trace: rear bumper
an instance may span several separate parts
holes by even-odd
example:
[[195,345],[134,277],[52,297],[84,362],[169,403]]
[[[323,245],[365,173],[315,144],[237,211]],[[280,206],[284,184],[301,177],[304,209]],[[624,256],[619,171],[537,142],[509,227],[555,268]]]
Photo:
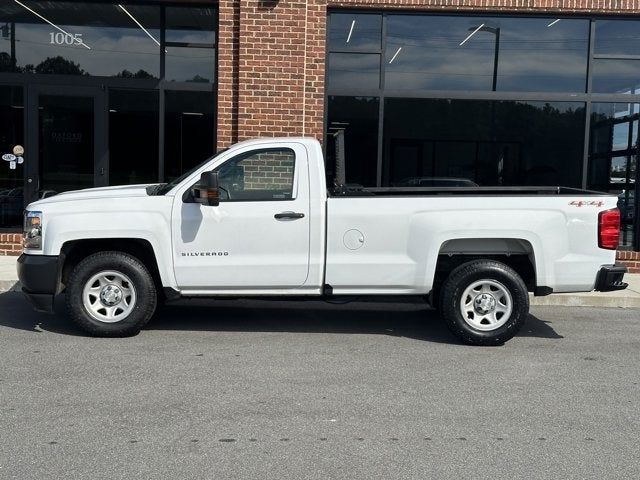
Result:
[[597,291],[603,292],[627,289],[628,284],[623,281],[624,274],[627,272],[627,268],[619,265],[607,265],[601,267],[596,278],[595,289]]
[[58,286],[60,257],[56,256],[32,255],[23,254],[18,258],[17,267],[18,277],[22,286],[22,290],[32,303],[36,311],[51,313],[53,310],[53,302]]

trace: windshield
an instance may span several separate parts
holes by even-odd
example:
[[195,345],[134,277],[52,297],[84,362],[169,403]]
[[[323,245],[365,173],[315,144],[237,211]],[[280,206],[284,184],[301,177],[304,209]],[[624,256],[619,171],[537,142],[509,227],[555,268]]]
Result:
[[152,195],[164,195],[187,178],[194,172],[200,168],[205,164],[216,158],[221,154],[227,151],[229,148],[225,148],[217,153],[215,156],[211,157],[200,163],[183,174],[168,183],[160,184],[158,189]]

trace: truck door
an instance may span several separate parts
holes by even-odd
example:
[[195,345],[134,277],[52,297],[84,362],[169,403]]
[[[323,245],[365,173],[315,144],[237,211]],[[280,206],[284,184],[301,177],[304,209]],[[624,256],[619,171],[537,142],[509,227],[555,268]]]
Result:
[[181,289],[199,291],[261,290],[295,288],[305,284],[309,269],[309,169],[306,149],[298,143],[278,143],[261,147],[256,145],[250,145],[212,170],[218,171],[221,197],[219,206],[208,206],[188,202],[184,195],[175,198],[172,219],[174,266],[177,284]]

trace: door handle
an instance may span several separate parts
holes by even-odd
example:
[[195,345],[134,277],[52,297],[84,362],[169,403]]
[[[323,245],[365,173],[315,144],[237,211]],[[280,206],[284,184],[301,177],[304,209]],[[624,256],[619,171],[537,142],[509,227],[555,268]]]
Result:
[[304,213],[290,212],[282,212],[274,215],[275,220],[276,219],[299,219],[305,217]]

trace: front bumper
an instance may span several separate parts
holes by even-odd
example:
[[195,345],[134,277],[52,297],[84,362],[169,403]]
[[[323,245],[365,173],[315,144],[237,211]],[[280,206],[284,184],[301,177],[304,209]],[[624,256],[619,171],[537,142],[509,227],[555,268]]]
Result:
[[627,268],[619,265],[605,265],[607,266],[602,266],[596,278],[595,291],[603,292],[627,289],[628,284],[623,281],[624,274],[627,272]]
[[32,303],[36,311],[45,312],[49,313],[53,312],[53,302],[59,285],[60,265],[60,256],[33,255],[23,254],[18,258],[17,267],[18,277],[22,285],[22,290]]

